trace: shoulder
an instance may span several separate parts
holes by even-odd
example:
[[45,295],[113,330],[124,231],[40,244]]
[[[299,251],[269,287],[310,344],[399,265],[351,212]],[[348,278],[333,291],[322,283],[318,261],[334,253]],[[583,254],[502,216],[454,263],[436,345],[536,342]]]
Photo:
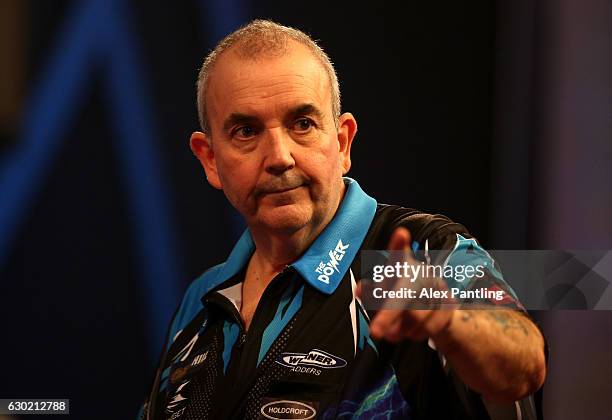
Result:
[[168,345],[172,343],[176,337],[203,308],[202,298],[212,287],[219,271],[223,267],[223,263],[210,268],[194,280],[192,282],[187,289],[184,295],[180,305],[172,322],[168,343]]
[[430,249],[452,249],[455,245],[459,235],[464,238],[472,238],[466,227],[441,214],[429,214],[416,209],[403,207],[397,205],[379,204],[364,244],[365,249],[385,249],[392,232],[398,227],[405,227],[410,231],[412,239],[419,246],[428,241]]

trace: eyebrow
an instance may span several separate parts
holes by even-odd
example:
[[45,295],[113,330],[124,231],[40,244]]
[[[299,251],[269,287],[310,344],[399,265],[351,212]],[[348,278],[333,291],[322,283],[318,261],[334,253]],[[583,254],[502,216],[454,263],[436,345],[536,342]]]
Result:
[[304,103],[306,104],[301,104],[292,109],[288,113],[288,117],[295,117],[301,115],[311,115],[315,117],[320,120],[324,119],[323,118],[323,114],[315,105],[308,103]]
[[249,115],[240,113],[231,113],[225,120],[223,126],[223,131],[228,131],[232,127],[236,125],[245,124],[253,124],[259,120],[254,116]]
[[[291,119],[301,115],[310,115],[320,120],[324,118],[323,114],[315,105],[308,103],[303,103],[287,111],[285,119]],[[245,124],[250,124],[252,125],[258,123],[259,119],[255,116],[241,113],[231,113],[225,120],[223,124],[223,131],[228,132],[233,126]]]

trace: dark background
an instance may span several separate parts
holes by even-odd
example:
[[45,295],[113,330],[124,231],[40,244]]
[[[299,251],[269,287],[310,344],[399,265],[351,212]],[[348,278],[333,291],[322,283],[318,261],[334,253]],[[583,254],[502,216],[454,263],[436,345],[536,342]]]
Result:
[[[0,355],[2,359],[0,398],[70,398],[73,419],[133,418],[148,389],[166,325],[188,283],[208,267],[224,260],[243,226],[221,193],[209,187],[187,144],[190,133],[198,128],[195,101],[195,79],[203,56],[223,36],[254,17],[270,18],[299,28],[317,38],[334,62],[340,78],[343,109],[354,113],[359,123],[350,175],[376,200],[442,213],[464,224],[489,249],[609,249],[612,245],[612,4],[603,0],[575,1],[370,2],[366,7],[353,2],[207,1],[158,2],[103,0],[41,2],[1,0],[0,201]],[[609,377],[612,372],[612,314],[606,311],[535,312],[551,344],[550,369],[545,389],[545,415],[549,419],[608,418],[611,409]]]

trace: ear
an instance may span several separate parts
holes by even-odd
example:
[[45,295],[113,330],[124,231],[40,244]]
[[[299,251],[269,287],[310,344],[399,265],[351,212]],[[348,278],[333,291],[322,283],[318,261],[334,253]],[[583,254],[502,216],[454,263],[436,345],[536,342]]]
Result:
[[350,155],[352,143],[357,131],[357,121],[351,113],[344,113],[339,117],[338,132],[339,151],[342,158],[342,168],[343,170],[342,174],[345,175],[350,170],[351,164],[351,159]]
[[210,137],[201,132],[195,132],[191,134],[190,143],[190,147],[195,156],[197,157],[205,171],[207,179],[211,186],[218,189],[222,189],[222,185],[219,178],[217,170],[214,152],[212,146]]

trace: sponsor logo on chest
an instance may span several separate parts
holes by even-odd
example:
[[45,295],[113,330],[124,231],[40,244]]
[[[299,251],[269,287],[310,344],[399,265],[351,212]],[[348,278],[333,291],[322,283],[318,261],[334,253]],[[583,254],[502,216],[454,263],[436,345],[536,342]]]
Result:
[[343,359],[318,349],[314,349],[307,353],[282,353],[276,361],[277,363],[290,368],[295,372],[300,373],[307,373],[316,375],[320,375],[321,371],[320,369],[326,369],[341,368],[347,365],[347,362]]
[[271,419],[299,419],[303,420],[312,419],[317,413],[312,403],[309,403],[291,400],[278,400],[276,401],[268,402],[262,406],[260,411],[264,418]]

